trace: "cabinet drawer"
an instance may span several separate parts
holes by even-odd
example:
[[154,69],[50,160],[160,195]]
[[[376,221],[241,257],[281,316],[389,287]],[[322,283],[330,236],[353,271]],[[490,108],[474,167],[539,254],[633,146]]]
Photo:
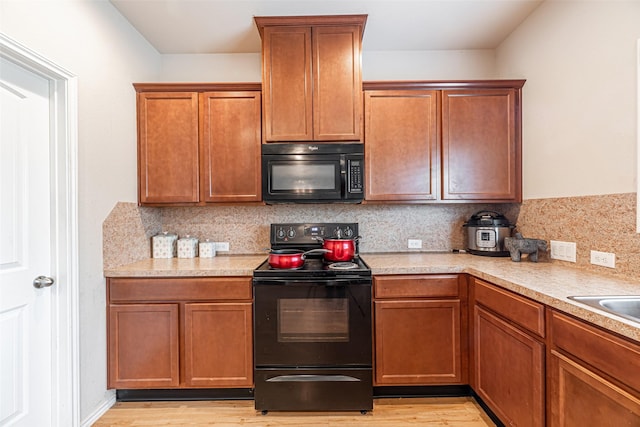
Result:
[[112,278],[107,280],[109,300],[111,302],[121,302],[142,301],[146,302],[159,301],[200,301],[223,300],[247,300],[252,298],[251,277],[224,277],[216,278],[209,277],[205,278]]
[[623,382],[639,392],[640,390],[640,345],[608,333],[579,320],[552,311],[550,316],[552,345],[569,353],[610,376]]
[[459,294],[459,275],[406,275],[380,276],[374,277],[374,298],[380,298],[433,297],[457,297]]
[[474,279],[475,289],[475,299],[476,303],[480,304],[503,316],[509,320],[530,331],[542,337],[545,337],[544,320],[544,305],[530,300],[498,287],[478,279]]

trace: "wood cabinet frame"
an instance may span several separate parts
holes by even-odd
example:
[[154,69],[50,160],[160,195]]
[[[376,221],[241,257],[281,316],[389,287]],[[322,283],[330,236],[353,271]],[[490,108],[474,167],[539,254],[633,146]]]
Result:
[[[367,183],[371,184],[364,202],[429,203],[447,203],[480,202],[503,203],[522,201],[522,90],[525,80],[487,80],[480,81],[372,81],[363,83],[365,106],[365,148],[370,153],[365,170]],[[416,116],[417,109],[406,107],[407,114],[398,121],[400,127],[403,122],[412,123],[434,122],[428,131],[395,141],[386,143],[388,147],[369,147],[369,142],[380,144],[396,132],[393,121],[376,124],[372,124],[372,97],[382,97],[384,92],[388,92],[390,98],[395,95],[408,98],[413,91],[415,95],[433,93],[437,98],[437,121],[429,108],[423,108],[424,117]],[[416,139],[424,139],[428,133],[436,141],[435,148],[431,153],[413,153],[417,157],[403,161],[402,150],[398,150],[398,144],[409,144],[416,150]],[[421,188],[414,182],[409,188],[418,188],[407,193],[393,191],[393,182],[400,181],[406,165],[410,170],[419,169]],[[386,157],[392,157],[395,152],[400,152],[396,169],[386,167],[384,162],[393,163]],[[371,153],[383,152],[376,157],[382,159],[379,166]],[[379,191],[376,186],[377,182],[385,183],[383,191]],[[425,179],[431,175],[430,182]],[[385,157],[384,150],[389,151]],[[421,158],[426,155],[427,161]]]
[[362,136],[362,94],[361,45],[367,15],[254,17],[262,40],[263,122],[263,142],[311,142],[360,141]]
[[107,331],[108,387],[119,389],[197,388],[240,388],[253,386],[253,321],[251,277],[163,278],[107,278]]
[[133,83],[137,94],[138,148],[138,204],[146,206],[191,206],[215,203],[249,203],[261,201],[261,84],[255,83]]

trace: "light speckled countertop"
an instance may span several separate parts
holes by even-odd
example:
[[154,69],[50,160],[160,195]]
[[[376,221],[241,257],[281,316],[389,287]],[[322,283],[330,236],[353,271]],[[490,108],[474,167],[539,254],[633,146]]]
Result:
[[[640,342],[640,324],[584,305],[566,298],[572,295],[640,295],[640,283],[553,263],[534,263],[525,259],[521,262],[513,262],[508,258],[483,257],[466,254],[438,253],[407,253],[393,254],[363,253],[362,258],[371,268],[374,275],[407,274],[467,273],[583,319]],[[268,257],[264,254],[247,255],[217,256],[213,258],[174,259],[148,259],[105,271],[105,277],[165,277],[248,276]]]

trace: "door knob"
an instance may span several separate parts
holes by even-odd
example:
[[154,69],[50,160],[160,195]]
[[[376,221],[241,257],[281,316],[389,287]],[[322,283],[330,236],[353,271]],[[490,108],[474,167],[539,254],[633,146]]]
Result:
[[44,276],[39,276],[35,278],[33,282],[33,286],[36,288],[43,288],[52,286],[54,283],[54,279],[50,277]]

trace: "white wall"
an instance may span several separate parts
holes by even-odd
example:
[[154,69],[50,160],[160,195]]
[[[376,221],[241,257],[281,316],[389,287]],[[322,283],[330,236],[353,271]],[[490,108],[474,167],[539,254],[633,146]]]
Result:
[[107,1],[34,1],[30,0],[14,1],[1,0],[0,5],[0,30],[11,38],[78,76],[79,107],[78,152],[79,203],[80,327],[81,420],[87,418],[112,395],[106,389],[106,346],[105,283],[102,272],[102,223],[117,201],[136,201],[136,143],[135,96],[131,82],[156,79],[161,57]]
[[622,193],[636,192],[636,123],[637,113],[636,90],[636,42],[640,35],[640,1],[579,1],[547,0],[497,48],[497,64],[500,74],[505,77],[522,77],[527,79],[523,92],[523,178],[525,199]]
[[[429,51],[365,51],[362,55],[363,77],[364,81],[383,80],[444,80],[467,79],[488,79],[495,78],[495,52],[491,50]],[[261,58],[259,52],[250,54],[186,55],[163,55],[160,81],[205,82],[261,82]]]

